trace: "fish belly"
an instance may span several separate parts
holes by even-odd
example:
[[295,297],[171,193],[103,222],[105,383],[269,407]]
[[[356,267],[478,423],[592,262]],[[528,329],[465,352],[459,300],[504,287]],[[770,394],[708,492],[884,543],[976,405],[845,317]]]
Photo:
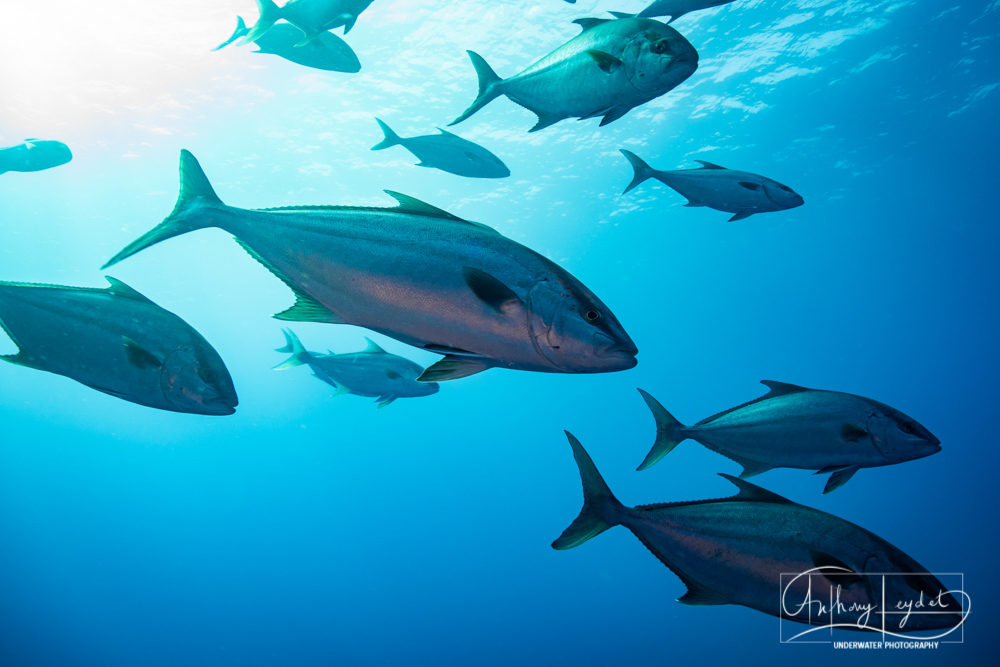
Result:
[[608,75],[587,55],[578,55],[543,70],[526,75],[514,77],[504,82],[504,93],[514,102],[542,116],[568,118],[600,115],[617,106],[634,107],[634,90],[622,71]]

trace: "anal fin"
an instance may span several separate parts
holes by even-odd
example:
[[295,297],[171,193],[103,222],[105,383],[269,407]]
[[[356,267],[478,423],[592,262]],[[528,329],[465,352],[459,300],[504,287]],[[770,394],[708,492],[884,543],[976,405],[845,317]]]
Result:
[[564,119],[563,116],[552,115],[541,112],[535,111],[538,117],[538,121],[528,132],[535,132],[548,127]]
[[11,355],[0,355],[0,359],[9,363],[39,370],[46,370],[28,355],[23,352],[19,352]]
[[607,114],[605,114],[599,126],[602,127],[624,116],[631,108],[615,107],[610,110]]
[[347,322],[331,311],[305,292],[278,269],[247,244],[238,238],[233,239],[251,256],[291,289],[295,296],[296,300],[294,305],[286,310],[274,315],[277,320],[340,324]]

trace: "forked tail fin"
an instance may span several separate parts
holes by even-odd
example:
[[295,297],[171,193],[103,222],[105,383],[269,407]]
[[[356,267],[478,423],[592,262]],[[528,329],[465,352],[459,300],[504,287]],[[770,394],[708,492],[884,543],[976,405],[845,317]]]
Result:
[[238,45],[240,46],[245,45],[258,39],[271,28],[276,21],[282,18],[282,13],[280,8],[271,0],[256,0],[259,13],[259,17],[257,21],[241,41]]
[[104,265],[102,270],[134,254],[163,240],[212,225],[206,223],[205,217],[198,214],[204,206],[225,206],[216,194],[198,162],[189,151],[182,149],[180,157],[180,192],[174,208],[170,215],[154,228],[127,246]]
[[401,144],[401,139],[386,123],[375,117],[376,122],[378,123],[384,134],[384,139],[379,143],[372,147],[371,150],[380,150]]
[[644,161],[632,152],[621,148],[620,151],[628,160],[634,169],[634,177],[622,194],[627,193],[649,178],[653,176],[653,169]]
[[559,550],[569,549],[579,545],[619,523],[614,518],[616,511],[624,508],[612,493],[581,443],[571,433],[565,432],[573,450],[574,458],[578,466],[583,487],[584,505],[579,515],[557,540],[552,543],[553,548]]
[[449,124],[450,126],[464,121],[502,93],[501,86],[503,81],[482,57],[469,49],[467,52],[478,75],[479,89],[478,95],[470,107],[460,116]]
[[284,362],[274,367],[274,370],[282,370],[294,367],[308,363],[310,356],[309,352],[303,347],[298,338],[290,329],[282,329],[287,345],[276,349],[277,352],[290,353],[292,356]]
[[224,42],[211,51],[215,51],[219,50],[240,38],[248,34],[249,30],[246,26],[242,17],[238,16],[238,24],[232,35]]
[[686,427],[676,419],[654,398],[642,389],[638,389],[653,415],[657,430],[655,442],[652,448],[637,470],[641,471],[651,467],[671,451],[680,442],[688,437],[684,431]]

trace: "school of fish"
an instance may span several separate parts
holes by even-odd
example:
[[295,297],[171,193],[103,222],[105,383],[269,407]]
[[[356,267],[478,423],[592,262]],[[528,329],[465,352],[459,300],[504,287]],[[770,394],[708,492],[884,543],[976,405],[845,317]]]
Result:
[[[370,341],[361,352],[310,353],[289,328],[278,351],[290,355],[277,369],[305,366],[336,393],[373,398],[381,409],[398,399],[436,395],[442,383],[496,368],[566,374],[620,372],[636,366],[638,348],[606,303],[557,263],[483,225],[409,196],[386,190],[396,206],[305,206],[245,210],[222,203],[194,154],[181,150],[179,199],[167,218],[108,260],[105,269],[163,240],[209,227],[222,229],[294,294],[294,304],[274,317],[286,321],[356,325],[443,357],[427,369]],[[768,394],[685,427],[649,393],[639,390],[654,418],[657,437],[638,470],[648,469],[688,438],[744,466],[739,478],[723,475],[740,490],[730,498],[628,507],[617,501],[578,440],[567,433],[583,484],[584,506],[579,516],[552,546],[561,550],[575,547],[613,526],[624,525],[688,587],[678,601],[690,605],[736,604],[806,624],[816,620],[786,613],[784,595],[802,595],[814,574],[825,578],[854,609],[872,609],[918,596],[936,600],[942,613],[919,617],[900,632],[953,628],[965,621],[964,607],[932,574],[892,544],[853,524],[769,492],[744,479],[782,466],[831,474],[823,493],[842,487],[858,471],[920,459],[941,451],[941,442],[916,420],[881,402],[848,393],[767,381]],[[19,351],[0,358],[13,364],[65,376],[112,397],[160,410],[214,416],[234,414],[239,401],[229,372],[218,352],[190,325],[115,278],[104,289],[0,281],[0,324]],[[654,17],[677,18],[734,0],[656,0],[640,13],[576,19],[580,34],[504,79],[477,52],[467,51],[479,83],[471,105],[448,125],[461,123],[502,95],[537,116],[531,133],[566,119],[599,119],[602,127],[680,86],[698,71],[699,52],[679,31]],[[259,17],[249,29],[240,16],[234,33],[219,46],[255,44],[259,51],[311,69],[349,74],[361,71],[361,60],[334,29],[349,33],[372,0],[291,0],[280,7],[270,0],[256,0]],[[732,214],[731,222],[803,206],[803,197],[777,180],[699,160],[701,169],[657,170],[630,150],[620,149],[635,173],[623,194],[654,178],[688,199],[686,207],[702,206]],[[399,146],[419,158],[419,166],[466,178],[503,179],[512,173],[500,157],[484,147],[438,127],[438,133],[404,138],[374,117],[383,135],[373,152]],[[71,149],[58,141],[31,139],[0,150],[0,173],[48,170],[71,161]],[[879,625],[858,611],[839,628],[870,631]],[[805,575],[779,595],[779,576],[790,571]]]

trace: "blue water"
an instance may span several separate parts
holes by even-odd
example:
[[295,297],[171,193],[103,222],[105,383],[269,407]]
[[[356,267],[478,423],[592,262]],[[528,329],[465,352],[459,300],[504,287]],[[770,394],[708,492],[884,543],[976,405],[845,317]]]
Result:
[[[24,3],[0,27],[0,146],[39,136],[67,142],[73,162],[46,172],[0,175],[0,279],[104,287],[100,264],[168,214],[176,198],[178,149],[195,153],[223,201],[241,207],[323,204],[394,205],[383,189],[398,190],[489,226],[562,264],[607,302],[641,350],[635,370],[605,375],[563,375],[494,370],[443,385],[440,393],[377,410],[369,398],[337,397],[303,368],[278,372],[281,323],[268,317],[293,303],[289,291],[218,229],[175,238],[108,270],[198,329],[226,359],[241,399],[235,416],[218,418],[162,412],[120,401],[58,376],[7,364],[0,371],[0,664],[13,666],[495,664],[994,664],[996,649],[996,419],[998,360],[997,178],[1000,143],[1000,4],[748,0],[685,17],[673,24],[700,50],[701,67],[684,85],[610,125],[568,121],[529,135],[534,116],[502,98],[453,130],[500,155],[514,175],[501,181],[467,179],[420,167],[403,148],[369,152],[381,138],[376,114],[404,136],[430,133],[459,115],[474,97],[477,81],[463,50],[473,48],[507,77],[575,35],[574,18],[641,9],[643,2],[375,1],[346,38],[363,63],[359,75],[316,72],[236,46],[208,52],[232,32],[236,14],[255,19],[250,0],[180,1],[153,8],[140,3]],[[761,378],[850,392],[881,400],[915,417],[943,442],[935,457],[860,473],[843,489],[822,497],[823,479],[798,470],[775,470],[753,480],[773,491],[861,525],[897,545],[933,572],[961,572],[974,609],[959,643],[928,650],[863,651],[779,644],[779,619],[738,606],[688,607],[675,603],[685,586],[622,527],[565,553],[549,547],[581,508],[580,482],[562,429],[579,436],[621,501],[630,504],[722,497],[735,491],[717,472],[738,473],[740,466],[689,441],[648,472],[634,472],[653,440],[653,423],[635,388],[648,389],[683,422],[694,421],[762,394]],[[622,146],[662,169],[691,168],[697,158],[770,176],[804,195],[804,207],[732,223],[718,210],[682,207],[685,198],[652,181],[620,197],[631,176]],[[353,327],[296,323],[295,330],[310,350],[358,351],[369,334],[388,350],[427,365],[439,357]]]

